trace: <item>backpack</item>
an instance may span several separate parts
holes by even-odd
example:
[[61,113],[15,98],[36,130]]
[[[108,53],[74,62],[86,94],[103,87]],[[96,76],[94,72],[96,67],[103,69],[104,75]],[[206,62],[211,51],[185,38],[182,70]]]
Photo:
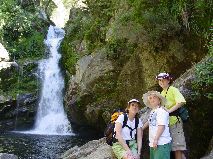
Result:
[[[114,130],[115,126],[115,122],[119,116],[119,115],[124,114],[124,119],[122,128],[127,127],[130,129],[130,134],[133,139],[132,135],[131,135],[133,130],[136,129],[137,129],[139,123],[139,119],[137,116],[135,119],[135,127],[134,129],[130,128],[127,124],[128,116],[127,118],[127,113],[126,113],[123,111],[119,109],[117,110],[115,110],[111,116],[111,119],[106,128],[105,127],[104,135],[106,138],[106,143],[111,146],[112,146],[113,143],[116,142],[115,136],[116,132]],[[137,138],[137,133],[136,136]]]
[[189,118],[189,114],[188,110],[184,107],[181,107],[179,108],[175,111],[169,114],[171,116],[177,116],[177,118],[180,117],[181,118],[183,122],[187,122]]

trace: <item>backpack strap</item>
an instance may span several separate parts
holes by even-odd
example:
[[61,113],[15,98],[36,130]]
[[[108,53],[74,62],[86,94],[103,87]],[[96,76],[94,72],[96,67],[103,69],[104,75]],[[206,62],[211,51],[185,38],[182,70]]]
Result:
[[135,139],[137,142],[137,130],[139,122],[139,119],[136,115],[135,120],[135,128],[136,130]]
[[124,113],[124,119],[122,128],[126,127],[125,126],[129,128],[130,130],[130,135],[133,140],[133,138],[132,133],[135,128],[136,130],[135,138],[137,141],[137,129],[139,122],[139,118],[137,117],[135,117],[135,127],[133,130],[129,125],[128,127],[127,122],[128,118],[127,113]]
[[139,122],[139,118],[137,117],[135,117],[135,129],[137,129]]
[[125,114],[124,112],[124,119],[122,128],[124,128],[127,124],[128,117],[126,112]]

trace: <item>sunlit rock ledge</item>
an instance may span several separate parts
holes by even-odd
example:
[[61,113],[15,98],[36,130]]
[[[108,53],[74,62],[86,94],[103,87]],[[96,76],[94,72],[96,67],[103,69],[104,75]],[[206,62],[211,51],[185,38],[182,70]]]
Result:
[[17,67],[18,67],[18,64],[15,62],[7,62],[3,61],[1,62],[0,63],[0,70],[4,68],[7,68],[12,66]]
[[13,66],[18,67],[18,64],[15,62],[9,62],[9,53],[8,52],[0,42],[0,70],[4,68],[7,68]]
[[7,51],[1,43],[0,44],[0,62],[3,61],[9,61],[9,55]]

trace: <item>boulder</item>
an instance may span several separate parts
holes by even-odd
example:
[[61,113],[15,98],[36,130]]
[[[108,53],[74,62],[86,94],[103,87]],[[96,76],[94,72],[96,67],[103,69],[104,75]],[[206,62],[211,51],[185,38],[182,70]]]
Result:
[[209,155],[206,156],[201,158],[202,159],[213,159],[213,150],[212,150]]
[[38,99],[37,94],[22,94],[18,96],[17,95],[17,99],[11,99],[11,97],[8,97],[0,96],[1,99],[2,97],[2,100],[0,100],[0,131],[10,131],[16,129],[26,129],[32,127],[35,117],[37,109],[37,101]]
[[[100,96],[102,92],[106,91],[110,88],[106,86],[106,85],[102,87],[103,86],[100,87],[97,82],[99,80],[103,82],[105,77],[107,76],[109,72],[113,70],[113,66],[111,61],[108,60],[106,55],[105,50],[99,50],[99,52],[95,54],[87,56],[82,57],[77,63],[76,68],[76,74],[71,77],[68,84],[68,88],[65,97],[65,104],[70,117],[72,122],[73,122],[80,125],[83,124],[87,123],[91,121],[97,121],[101,114],[100,113],[100,106],[104,106],[99,103],[92,104],[93,98],[93,93],[98,91]],[[84,105],[84,107],[79,107],[79,105]],[[94,113],[92,114],[89,113]]]
[[65,152],[60,158],[63,159],[116,159],[112,151],[111,146],[107,145],[105,141],[105,138],[100,138],[102,139],[96,140],[91,141],[84,145],[80,147],[76,146]]

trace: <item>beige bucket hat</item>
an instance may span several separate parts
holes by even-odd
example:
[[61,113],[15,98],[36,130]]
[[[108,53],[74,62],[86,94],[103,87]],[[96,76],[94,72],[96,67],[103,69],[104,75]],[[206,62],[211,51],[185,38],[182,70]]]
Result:
[[161,106],[164,106],[166,102],[166,98],[161,95],[160,92],[156,91],[148,91],[147,93],[143,94],[143,97],[142,97],[144,104],[148,107],[152,108],[148,100],[148,97],[151,95],[155,95],[159,98],[161,102]]

